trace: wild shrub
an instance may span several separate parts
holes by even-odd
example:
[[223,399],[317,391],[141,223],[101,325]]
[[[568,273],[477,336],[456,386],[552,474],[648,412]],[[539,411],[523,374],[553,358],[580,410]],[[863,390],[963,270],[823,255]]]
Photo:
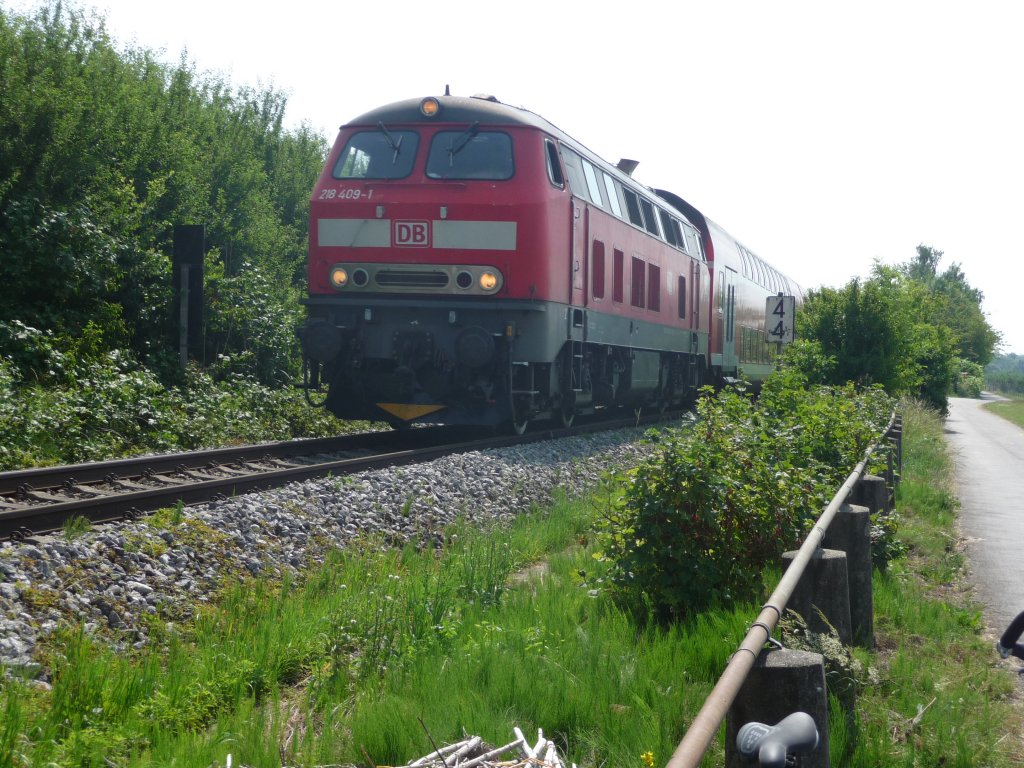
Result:
[[602,533],[603,557],[612,560],[612,587],[628,605],[642,606],[663,623],[718,604],[724,606],[757,597],[765,565],[778,562],[781,553],[795,547],[885,423],[892,403],[879,390],[856,391],[851,387],[805,389],[803,377],[790,370],[778,374],[766,384],[758,403],[742,392],[725,390],[716,395],[707,390],[698,405],[698,422],[691,428],[675,429],[662,436],[656,455],[623,477],[623,491],[609,504]]
[[219,382],[194,367],[186,370],[179,385],[167,386],[129,354],[119,350],[95,358],[45,334],[38,335],[45,347],[36,380],[22,381],[16,365],[8,358],[0,355],[0,471],[28,466],[97,460],[141,453],[186,450],[230,444],[338,434],[347,429],[367,427],[365,423],[345,425],[323,410],[311,408],[296,390],[272,390],[248,376],[234,374]]

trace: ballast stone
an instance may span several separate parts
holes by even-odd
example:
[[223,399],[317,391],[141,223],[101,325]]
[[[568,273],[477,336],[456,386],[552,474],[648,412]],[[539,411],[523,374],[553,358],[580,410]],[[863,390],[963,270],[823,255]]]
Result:
[[[442,541],[441,529],[461,518],[471,523],[512,518],[536,504],[548,504],[553,488],[562,487],[571,495],[594,486],[606,470],[633,466],[653,448],[641,439],[646,430],[634,429],[450,456],[418,465],[362,472],[345,478],[322,478],[185,509],[181,529],[160,530],[141,520],[105,525],[69,541],[59,534],[35,544],[0,543],[0,665],[39,671],[32,658],[40,638],[53,634],[62,625],[105,637],[118,648],[145,648],[152,619],[141,620],[143,616],[162,616],[172,623],[186,618],[228,579],[258,576],[277,578],[323,561],[326,552],[369,532],[397,545],[413,540],[435,545]],[[209,535],[188,535],[199,526]]]

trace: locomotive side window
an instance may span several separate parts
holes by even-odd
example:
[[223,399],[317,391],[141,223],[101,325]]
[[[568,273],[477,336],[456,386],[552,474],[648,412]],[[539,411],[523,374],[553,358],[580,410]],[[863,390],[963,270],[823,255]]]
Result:
[[552,185],[558,188],[563,189],[565,184],[558,153],[556,145],[551,140],[545,140],[546,158],[548,177]]
[[583,158],[582,163],[585,178],[591,201],[602,208],[606,207],[602,200],[601,191],[593,165]]
[[645,305],[645,275],[646,271],[645,266],[645,262],[641,259],[636,257],[632,257],[631,272],[631,302],[634,307],[643,308]]
[[590,194],[584,177],[582,165],[582,158],[573,151],[563,147],[562,155],[571,192],[575,195],[585,200],[590,200]]
[[660,297],[661,293],[660,280],[660,267],[649,263],[648,268],[647,295],[647,307],[654,312],[660,312]]
[[645,198],[640,198],[640,205],[643,212],[644,222],[644,226],[648,232],[656,236],[659,236],[658,226],[653,204]]
[[332,175],[334,179],[398,179],[407,177],[411,172],[418,146],[419,136],[415,131],[397,131],[379,130],[377,131],[361,131],[350,137],[336,163]]
[[686,231],[684,226],[679,220],[672,218],[671,220],[676,232],[679,247],[684,251],[688,253],[690,252],[686,238]]
[[621,218],[623,214],[616,189],[616,185],[613,179],[607,174],[601,171],[604,182],[606,191],[611,208],[615,215]]
[[665,234],[665,238],[670,244],[678,247],[679,243],[676,231],[672,224],[671,216],[665,210],[658,208],[658,214],[661,220],[662,229]]
[[637,194],[628,188],[623,188],[627,211],[630,222],[639,227],[643,228],[643,217],[641,211],[639,198]]
[[658,207],[658,213],[666,240],[671,244],[679,248],[685,252],[688,252],[685,234],[681,222],[666,211]]
[[694,239],[694,243],[695,247],[694,252],[700,257],[702,261],[706,262],[707,258],[705,254],[701,237],[694,231],[692,235]]
[[603,242],[595,239],[593,242],[592,257],[592,294],[595,299],[603,299],[605,295],[605,248]]
[[429,179],[442,179],[506,180],[513,176],[514,169],[511,137],[507,133],[492,131],[477,131],[475,124],[464,130],[447,130],[436,133],[432,139],[425,172]]
[[613,280],[613,301],[622,303],[624,299],[624,252],[618,249],[614,249],[613,260],[613,267],[614,271]]

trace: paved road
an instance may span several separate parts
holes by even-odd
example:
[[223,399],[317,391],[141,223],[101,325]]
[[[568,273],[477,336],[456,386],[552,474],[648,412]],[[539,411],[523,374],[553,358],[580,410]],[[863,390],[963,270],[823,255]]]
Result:
[[956,466],[957,492],[962,506],[960,518],[962,531],[968,538],[968,555],[978,598],[984,604],[987,623],[998,635],[1024,607],[1024,430],[983,408],[984,402],[998,399],[987,394],[984,401],[951,397],[945,432]]

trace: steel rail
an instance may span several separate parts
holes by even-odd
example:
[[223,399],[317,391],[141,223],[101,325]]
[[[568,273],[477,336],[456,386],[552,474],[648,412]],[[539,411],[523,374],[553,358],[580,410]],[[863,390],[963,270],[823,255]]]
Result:
[[123,477],[136,476],[147,470],[158,474],[175,471],[182,467],[199,470],[208,465],[258,460],[268,456],[277,458],[369,448],[403,439],[406,443],[436,440],[448,427],[429,427],[399,432],[391,431],[357,433],[325,438],[303,439],[171,453],[49,467],[40,467],[0,472],[0,494],[11,494],[24,485],[34,489],[58,487],[71,477],[78,482],[100,482],[112,474]]
[[769,599],[750,628],[668,762],[665,768],[697,768],[710,746],[719,728],[760,653],[770,638],[808,564],[820,547],[830,524],[863,474],[875,449],[890,435],[897,418],[894,413],[880,437],[867,448],[862,459],[851,472],[825,509],[809,533]]
[[[381,451],[368,455],[267,469],[232,462],[260,461],[270,453],[267,445],[247,446],[243,449],[219,449],[188,454],[179,454],[4,473],[24,478],[48,478],[52,489],[70,474],[95,480],[104,480],[118,467],[146,468],[150,470],[144,483],[160,483],[155,487],[139,488],[138,473],[117,481],[133,489],[117,492],[82,487],[79,499],[59,500],[52,494],[32,490],[28,494],[46,499],[38,503],[0,510],[0,539],[26,536],[59,530],[67,520],[79,515],[97,523],[109,522],[181,503],[194,504],[256,490],[265,490],[295,481],[430,460],[444,455],[516,445],[563,437],[662,422],[669,417],[658,414],[637,418],[589,422],[570,429],[561,428],[535,431],[520,435],[495,436],[455,442],[440,439],[445,436],[465,436],[465,430],[449,428],[419,429],[402,432],[365,433],[374,437],[382,435],[398,440],[426,443],[413,448]],[[334,438],[317,441],[297,441],[313,453],[339,449]],[[289,455],[297,455],[296,441],[278,444]],[[210,478],[188,477],[218,472],[226,476]],[[209,467],[215,453],[225,464]],[[349,445],[348,449],[369,447],[364,443]],[[13,485],[0,477],[0,488]]]

